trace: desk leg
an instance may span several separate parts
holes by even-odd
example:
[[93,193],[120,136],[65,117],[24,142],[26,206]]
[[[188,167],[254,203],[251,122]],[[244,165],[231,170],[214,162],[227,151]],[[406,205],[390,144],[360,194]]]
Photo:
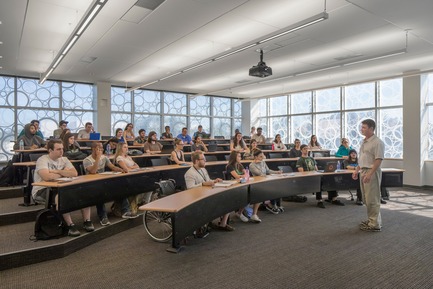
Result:
[[180,242],[177,237],[176,230],[176,214],[174,213],[171,214],[172,230],[172,245],[168,248],[166,250],[167,252],[174,253],[178,253],[184,249],[182,248],[184,247],[180,246]]

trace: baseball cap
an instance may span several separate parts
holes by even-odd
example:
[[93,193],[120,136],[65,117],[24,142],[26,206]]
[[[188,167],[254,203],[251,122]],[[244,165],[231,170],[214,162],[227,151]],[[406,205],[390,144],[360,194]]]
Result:
[[59,122],[59,126],[62,126],[64,124],[68,124],[68,121],[62,120]]

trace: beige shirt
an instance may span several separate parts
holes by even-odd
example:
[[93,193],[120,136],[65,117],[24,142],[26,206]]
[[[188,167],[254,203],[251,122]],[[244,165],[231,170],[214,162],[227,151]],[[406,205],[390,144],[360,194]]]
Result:
[[360,148],[358,159],[359,166],[362,168],[372,168],[373,164],[376,159],[380,159],[383,160],[384,158],[384,154],[385,146],[383,141],[379,139],[376,135],[372,135],[369,139],[364,140]]

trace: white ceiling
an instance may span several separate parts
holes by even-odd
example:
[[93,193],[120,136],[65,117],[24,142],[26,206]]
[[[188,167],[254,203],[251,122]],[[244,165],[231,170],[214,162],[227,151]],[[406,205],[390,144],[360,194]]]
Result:
[[[326,0],[326,9],[329,19],[212,63],[151,85],[145,89],[167,90],[198,94],[208,94],[244,98],[253,98],[365,81],[433,70],[433,0]],[[109,82],[115,85],[132,87],[151,82],[271,34],[324,11],[325,2],[315,0],[167,0],[152,12],[137,6],[135,0],[108,0],[102,10],[49,78],[50,79],[86,82]],[[0,0],[0,67],[0,74],[26,76],[39,78],[47,69],[79,21],[91,2],[87,0]],[[266,78],[250,77],[247,71],[260,60],[256,49],[264,49],[264,62],[273,69],[273,75]],[[343,63],[369,58],[406,47],[406,30],[408,30],[408,53],[378,60],[342,67]],[[303,75],[296,74],[320,69],[328,69]]]

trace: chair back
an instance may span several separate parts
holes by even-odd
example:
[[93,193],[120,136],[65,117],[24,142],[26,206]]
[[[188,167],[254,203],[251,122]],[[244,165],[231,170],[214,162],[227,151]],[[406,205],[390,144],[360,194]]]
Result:
[[270,159],[283,158],[283,154],[281,153],[277,153],[271,152],[270,151],[269,156]]
[[30,153],[29,155],[30,161],[37,161],[38,158],[42,156],[48,154],[46,153]]

